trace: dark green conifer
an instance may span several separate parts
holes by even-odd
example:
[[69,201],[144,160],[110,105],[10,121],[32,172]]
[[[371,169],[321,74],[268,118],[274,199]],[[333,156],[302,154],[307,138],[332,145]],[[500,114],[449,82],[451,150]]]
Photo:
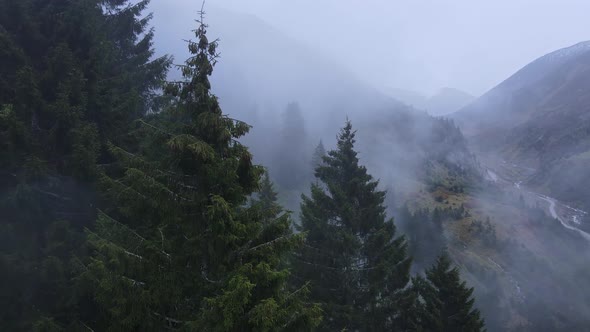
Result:
[[261,207],[268,209],[280,207],[277,203],[278,194],[277,193],[267,171],[265,171],[263,176],[261,180],[260,187],[257,194],[258,198],[258,202],[263,206]]
[[309,174],[309,147],[307,143],[307,134],[304,116],[300,106],[296,101],[288,104],[283,114],[283,122],[273,164],[273,172],[276,183],[284,190],[300,190],[307,181]]
[[426,271],[426,278],[418,277],[414,281],[422,300],[422,310],[421,314],[422,326],[425,331],[458,332],[474,332],[485,331],[484,322],[479,311],[474,306],[473,289],[466,286],[465,282],[461,280],[458,268],[452,266],[449,258],[445,253],[439,257],[434,265]]
[[322,303],[325,315],[321,330],[339,331],[345,330],[381,331],[400,327],[403,311],[401,307],[404,289],[408,283],[411,260],[406,256],[406,243],[404,237],[396,237],[396,228],[392,219],[387,219],[383,203],[386,193],[376,189],[378,184],[359,162],[354,146],[356,135],[348,121],[339,135],[337,149],[329,152],[321,166],[316,169],[316,177],[322,184],[312,184],[311,197],[303,196],[301,218],[303,231],[307,233],[306,244],[295,260],[299,279],[312,281],[312,300]]
[[320,313],[318,307],[304,303],[307,287],[290,290],[286,282],[289,273],[280,260],[302,242],[302,235],[293,235],[288,214],[281,214],[277,205],[268,210],[263,206],[272,202],[272,195],[263,197],[261,203],[246,204],[248,197],[258,189],[262,168],[252,164],[252,157],[246,147],[237,140],[248,132],[250,126],[224,115],[215,96],[211,92],[209,79],[217,58],[217,42],[207,40],[206,26],[201,22],[195,32],[197,40],[189,42],[188,48],[192,55],[181,68],[185,80],[169,84],[167,92],[175,98],[170,108],[140,123],[143,136],[141,150],[133,154],[116,146],[110,148],[120,164],[102,179],[105,192],[119,208],[99,216],[97,229],[88,231],[89,244],[96,250],[85,277],[95,288],[95,295],[105,316],[96,326],[100,330],[123,330],[160,331],[166,329],[184,329],[198,331],[253,331],[308,330],[317,325]]
[[314,171],[318,167],[323,163],[323,159],[326,155],[326,151],[322,141],[321,139],[319,143],[316,147],[312,156],[312,168]]
[[0,0],[0,150],[0,233],[11,241],[0,247],[0,269],[13,271],[5,279],[7,288],[0,300],[0,330],[31,330],[35,327],[47,326],[48,322],[63,329],[75,329],[79,322],[95,314],[89,299],[76,285],[79,270],[85,257],[83,227],[94,224],[98,202],[95,197],[96,163],[103,163],[106,140],[120,142],[132,119],[148,112],[150,98],[166,73],[169,62],[167,57],[152,59],[152,34],[147,26],[150,16],[141,17],[148,1],[133,2],[126,0],[55,1],[35,0]]

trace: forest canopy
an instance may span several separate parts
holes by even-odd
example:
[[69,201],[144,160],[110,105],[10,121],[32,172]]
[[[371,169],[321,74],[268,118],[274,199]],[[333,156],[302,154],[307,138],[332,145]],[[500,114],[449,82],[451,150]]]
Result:
[[[241,140],[253,127],[224,113],[209,79],[219,58],[218,41],[208,35],[204,12],[198,16],[193,37],[186,45],[191,55],[183,63],[174,65],[183,75],[178,81],[167,81],[167,74],[173,63],[170,56],[156,57],[153,45],[154,32],[147,9],[149,1],[107,0],[70,1],[66,0],[0,0],[0,271],[0,329],[4,331],[151,331],[176,330],[203,331],[386,331],[483,331],[484,322],[474,304],[472,293],[442,248],[417,260],[434,264],[423,272],[411,274],[412,254],[422,252],[400,233],[385,204],[385,193],[359,160],[352,122],[346,122],[338,137],[336,147],[328,152],[321,141],[315,149],[301,144],[304,127],[299,104],[291,103],[286,108],[277,173],[280,191],[310,187],[310,194],[301,196],[300,217],[282,207],[268,169],[254,162],[254,156]],[[437,232],[436,226],[421,232]]]

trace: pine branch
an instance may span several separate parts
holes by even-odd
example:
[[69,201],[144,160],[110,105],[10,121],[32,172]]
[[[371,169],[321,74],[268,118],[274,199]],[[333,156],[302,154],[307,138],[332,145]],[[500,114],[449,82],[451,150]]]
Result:
[[[161,174],[166,175],[164,174],[180,177],[191,178],[195,176],[191,175],[188,175],[175,173],[167,170],[163,171],[159,169],[156,168],[155,171],[160,173]],[[132,158],[136,159],[141,160],[141,158],[136,156],[136,155],[121,148],[117,147],[116,147],[118,151],[119,151],[128,155]],[[197,190],[197,188],[193,186],[185,185],[188,188]],[[184,184],[179,184],[182,185]]]
[[153,125],[148,123],[142,119],[140,119],[137,121],[153,129],[163,133],[169,136],[174,137],[175,135],[164,130]]
[[139,286],[144,286],[147,284],[144,282],[138,281],[134,279],[124,276],[122,276],[123,279],[131,282],[132,284],[132,286],[141,285]]
[[307,242],[304,245],[303,243],[303,247],[309,248],[314,250],[321,255],[329,258],[335,260],[336,260],[342,257],[338,257],[321,249],[308,245]]
[[204,9],[206,1],[207,0],[203,0],[202,2],[201,9],[199,13],[201,18],[201,22],[203,20],[205,12],[204,13]]
[[[114,180],[114,182],[118,184],[122,187],[125,188],[120,192],[119,196],[123,191],[127,191],[128,190],[134,193],[138,196],[144,200],[150,200],[146,196],[140,193],[134,189],[128,186],[121,181],[119,180]],[[118,196],[117,199],[119,198]]]
[[159,314],[155,312],[152,312],[152,314],[161,318],[169,322],[169,323],[173,323],[179,325],[185,324],[186,322]]
[[[242,259],[245,252],[249,251],[249,249],[247,249],[251,244],[253,241],[253,239],[250,239],[243,247],[238,250],[236,255],[238,258],[240,266],[242,263]],[[259,235],[260,235],[259,233],[256,237]]]
[[207,274],[203,268],[201,271],[201,275],[203,278],[205,280],[210,283],[215,284],[221,284],[222,282],[222,280],[213,280],[208,278]]
[[84,323],[85,322],[80,321],[81,324],[90,331],[92,332],[96,332],[94,330]]
[[100,209],[98,209],[99,214],[107,218],[111,221],[118,224],[124,228],[132,233],[140,239],[141,239],[141,242],[147,242],[147,240],[132,229],[118,221],[119,220],[114,219]]
[[226,115],[223,115],[223,117],[234,122],[234,123],[238,123],[246,125],[251,128],[253,127],[246,122],[238,119],[237,119],[230,117]]
[[[150,199],[146,196],[142,194],[138,191],[131,187],[125,184],[120,180],[114,180],[115,183],[117,183],[123,187],[127,190],[134,192],[137,195],[143,199],[148,201],[152,201],[152,199]],[[171,196],[175,199],[178,199],[187,202],[193,202],[193,200],[184,197],[174,192],[165,186],[163,185],[160,187],[165,191]]]
[[[188,84],[191,82],[183,81],[164,81],[168,84]],[[187,67],[187,65],[176,65],[176,64],[173,66],[183,67]]]
[[169,261],[171,257],[171,255],[166,252],[165,253],[164,246],[164,241],[165,241],[164,237],[163,230],[167,225],[164,226],[157,229],[159,230],[161,237],[161,253],[165,255],[168,259]]
[[124,250],[122,251],[128,255],[138,258],[139,260],[143,260],[143,257],[134,253],[128,251],[122,248],[120,249]]
[[289,319],[285,324],[283,324],[282,328],[285,329],[292,323],[294,322],[299,315],[299,312],[296,312],[292,314]]
[[58,211],[53,212],[57,215],[64,217],[84,216],[86,216],[90,214],[89,212],[76,212]]
[[287,239],[292,236],[290,235],[285,235],[268,242],[258,245],[247,250],[250,251],[254,251],[264,247],[270,246],[277,242],[281,241],[282,240]]
[[16,179],[17,175],[18,174],[13,173],[5,172],[6,171],[2,171],[0,172],[4,174],[2,175],[7,174],[8,176],[15,177]]
[[[175,198],[177,198],[186,202],[193,202],[192,200],[185,197],[175,192],[168,188],[168,185],[177,186],[188,191],[197,191],[199,187],[186,184],[181,181],[183,180],[174,180],[173,182],[172,176],[182,177],[187,178],[191,178],[194,176],[178,174],[170,171],[163,171],[157,168],[152,168],[148,163],[144,161],[139,157],[125,150],[118,147],[112,147],[117,150],[117,152],[127,155],[131,164],[151,178],[154,178],[147,174],[154,171],[167,178],[167,184],[161,183],[163,189],[165,190]],[[158,181],[154,179],[155,182],[160,182]]]
[[310,283],[308,282],[306,282],[306,284],[293,292],[286,296],[285,301],[289,299],[294,296],[308,287]]
[[38,188],[35,188],[36,191],[43,194],[56,198],[62,200],[67,201],[71,201],[72,199],[73,198],[67,197],[65,197],[58,194],[42,190]]
[[143,257],[137,254],[133,253],[118,245],[111,241],[110,241],[87,229],[86,229],[89,233],[106,242],[110,244],[116,248],[120,250],[129,256],[134,257],[142,261],[145,259]]
[[[361,265],[353,266],[345,266],[337,268],[324,265],[320,264],[317,264],[305,261],[297,257],[295,257],[296,259],[305,264],[310,265],[317,267],[322,267],[328,269],[339,271],[343,271],[347,270],[349,271],[360,272],[373,270],[378,268],[380,266],[372,266],[366,267]],[[327,256],[330,257],[332,256]]]
[[[148,240],[143,237],[131,228],[115,219],[114,219],[99,209],[99,214],[107,218],[111,221],[118,224],[126,230],[130,232],[140,239],[142,241],[136,246],[136,250],[143,242],[148,242]],[[163,250],[164,244],[164,236],[162,230],[165,226],[157,229],[161,232],[160,233],[162,238],[162,249],[159,251],[164,255],[170,260],[171,256],[169,253],[165,252],[164,248]]]
[[296,259],[302,263],[305,264],[312,266],[317,267],[323,268],[336,271],[340,271],[341,270],[340,268],[336,268],[324,265],[312,263],[301,259],[295,256],[295,260]]

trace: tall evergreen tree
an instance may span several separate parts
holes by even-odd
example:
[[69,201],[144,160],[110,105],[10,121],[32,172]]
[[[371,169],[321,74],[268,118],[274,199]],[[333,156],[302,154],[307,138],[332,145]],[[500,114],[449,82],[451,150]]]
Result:
[[[92,120],[96,123],[103,137],[113,142],[121,143],[129,129],[129,123],[151,112],[158,111],[162,84],[166,76],[171,59],[166,56],[154,58],[153,40],[154,36],[154,28],[148,26],[152,18],[152,14],[143,15],[151,0],[130,1],[126,0],[100,0],[99,4],[107,14],[100,30],[110,42],[107,52],[107,57],[100,62],[102,70],[100,74],[105,78],[93,87],[100,97],[90,101],[101,111],[93,114]],[[114,86],[121,87],[120,93],[109,92]]]
[[312,156],[311,165],[312,163],[312,168],[314,171],[323,163],[323,159],[326,155],[326,151],[322,141],[321,139],[319,143],[316,147]]
[[277,208],[281,209],[277,202],[278,194],[275,190],[272,182],[270,179],[268,171],[265,171],[261,181],[260,187],[258,191],[258,199],[257,201],[261,204],[263,208],[268,209]]
[[346,330],[380,331],[399,328],[402,323],[404,308],[400,308],[409,279],[410,260],[406,254],[406,243],[404,237],[396,237],[396,228],[392,219],[386,219],[384,203],[385,193],[376,189],[378,184],[359,162],[354,146],[355,138],[351,123],[347,123],[339,135],[337,149],[329,152],[324,159],[325,163],[316,169],[316,177],[321,183],[311,185],[311,197],[302,196],[301,229],[308,234],[305,246],[297,256],[296,263],[299,279],[312,281],[312,300],[322,303],[325,315],[321,330],[339,331]]
[[461,280],[458,268],[452,266],[449,258],[445,253],[439,257],[434,265],[426,271],[426,279],[419,277],[415,278],[414,282],[422,300],[421,324],[425,331],[456,332],[474,332],[485,331],[484,326],[484,322],[479,311],[474,306],[473,289],[466,286],[465,282]]
[[96,218],[95,207],[97,203],[93,186],[97,173],[94,165],[102,158],[106,139],[119,142],[131,119],[145,113],[151,106],[147,101],[166,73],[169,62],[167,56],[152,60],[152,35],[147,26],[150,16],[140,17],[148,1],[108,0],[74,1],[60,0],[0,0],[0,149],[0,224],[2,235],[11,240],[0,246],[0,269],[13,271],[3,281],[7,288],[0,301],[0,330],[30,330],[51,321],[55,327],[70,328],[79,319],[75,315],[93,314],[93,309],[80,303],[80,294],[73,286],[85,252],[83,246],[83,227],[92,224]]
[[249,150],[236,140],[248,132],[250,126],[224,115],[215,96],[211,94],[209,78],[217,59],[217,42],[207,40],[206,27],[201,21],[195,32],[197,40],[189,42],[188,48],[192,55],[181,68],[185,80],[169,84],[167,92],[175,97],[172,106],[163,112],[141,122],[141,149],[133,154],[117,146],[111,148],[119,163],[102,180],[105,193],[117,203],[118,208],[99,215],[96,231],[88,230],[88,241],[94,251],[93,260],[84,276],[95,289],[95,295],[105,316],[94,324],[98,330],[159,331],[166,329],[181,329],[211,331],[252,331],[307,330],[317,325],[320,313],[318,307],[304,303],[307,287],[290,290],[286,281],[290,272],[281,265],[281,259],[302,242],[302,235],[292,234],[289,215],[279,213],[277,206],[269,210],[263,207],[271,198],[264,198],[263,204],[246,205],[247,199],[258,187],[262,169],[253,165]]
[[280,187],[287,190],[293,190],[302,188],[304,183],[307,182],[309,159],[309,150],[306,142],[307,135],[304,116],[298,103],[294,102],[288,104],[283,114],[283,123],[279,140],[276,148],[273,172],[275,180]]
[[433,264],[444,248],[444,238],[442,226],[443,215],[439,208],[435,208],[432,212],[427,209],[419,209],[411,213],[406,204],[400,210],[399,216],[403,218],[405,225],[405,233],[408,239],[408,251],[413,259],[413,269],[416,271],[422,271]]

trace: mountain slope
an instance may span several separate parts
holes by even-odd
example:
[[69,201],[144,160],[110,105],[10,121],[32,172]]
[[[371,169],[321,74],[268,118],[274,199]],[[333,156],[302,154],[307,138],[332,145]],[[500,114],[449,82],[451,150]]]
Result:
[[428,102],[428,97],[418,92],[399,88],[391,88],[384,91],[388,95],[402,102],[407,105],[421,110],[425,110]]
[[573,81],[584,76],[577,72],[579,66],[586,62],[590,51],[590,40],[550,53],[532,62],[479,98],[452,116],[469,132],[470,136],[479,136],[484,135],[486,130],[495,129],[510,129],[530,119],[534,113],[536,117],[547,111],[544,106],[551,103],[551,99],[555,100],[552,93],[569,81]]
[[[212,82],[223,108],[233,117],[247,121],[255,128],[244,141],[252,148],[257,160],[272,169],[277,158],[272,151],[281,151],[281,147],[275,147],[284,127],[283,112],[288,104],[295,101],[301,109],[305,136],[298,139],[310,146],[309,153],[321,138],[328,145],[348,117],[359,130],[359,143],[367,148],[382,152],[387,151],[388,157],[407,160],[402,164],[397,162],[395,171],[375,164],[376,175],[390,181],[389,175],[402,167],[413,171],[416,164],[422,164],[429,154],[426,142],[432,142],[429,133],[431,128],[444,126],[439,121],[384,94],[374,87],[361,81],[347,70],[295,38],[288,36],[254,16],[210,6],[206,18],[210,31],[209,35],[220,39],[219,50],[221,54]],[[166,36],[176,34],[169,29],[179,30],[178,25],[160,24],[156,38],[160,49],[174,54],[178,64],[186,57],[186,44],[180,39],[171,42]],[[167,12],[156,12],[155,20],[177,13],[175,20],[186,25],[185,30],[189,31],[197,9],[178,11],[171,6],[163,9]],[[407,133],[390,140],[381,139],[393,133]],[[379,125],[379,130],[373,130],[373,124]],[[187,33],[185,39],[191,38]],[[462,151],[455,154],[466,154]]]
[[426,105],[426,108],[429,114],[437,116],[446,115],[458,111],[473,101],[475,97],[463,91],[453,88],[447,88],[449,87],[441,89],[434,95],[429,98]]
[[590,208],[590,178],[590,170],[585,166],[590,160],[590,40],[553,52],[534,61],[474,102],[453,116],[476,147],[485,153],[496,153],[503,159],[535,170],[528,180],[529,184],[562,200]]
[[[553,327],[543,320],[558,307],[570,316],[583,317],[578,311],[587,312],[586,305],[572,311],[565,305],[572,295],[587,296],[575,287],[564,282],[571,274],[564,266],[572,268],[586,264],[586,260],[572,261],[573,254],[580,251],[559,224],[530,217],[520,207],[510,206],[518,203],[518,196],[484,198],[477,197],[473,183],[483,183],[478,165],[460,131],[453,122],[428,115],[385,96],[369,85],[361,82],[315,50],[309,48],[254,17],[210,8],[208,19],[212,36],[220,37],[221,58],[214,78],[216,90],[224,109],[233,117],[245,120],[255,126],[245,142],[251,147],[258,162],[268,166],[279,190],[281,201],[297,218],[301,193],[309,190],[311,167],[301,172],[309,163],[277,163],[278,159],[306,159],[305,150],[310,154],[321,138],[328,149],[333,147],[335,134],[348,115],[358,133],[359,157],[370,173],[380,180],[380,186],[388,190],[387,204],[391,209],[413,199],[416,207],[435,209],[449,213],[465,209],[460,219],[445,220],[441,236],[445,237],[452,256],[472,285],[477,286],[477,303],[491,303],[486,310],[487,320],[499,326],[489,331],[506,331],[506,322],[511,322],[513,331],[523,331],[528,322],[519,323],[521,315],[536,325],[527,330],[538,331],[537,326]],[[175,54],[179,63],[186,57],[185,45],[180,39],[172,42],[165,36],[176,35],[177,25],[160,24],[158,42],[163,49]],[[190,29],[196,11],[176,9],[172,4],[169,9],[175,20],[186,22],[186,31]],[[497,230],[498,244],[487,244],[495,233],[490,230],[478,230],[476,226],[490,216]],[[288,177],[300,172],[309,178],[297,178],[292,188],[286,189],[279,177],[283,172]],[[560,297],[550,296],[539,299],[530,297],[543,295],[537,290],[556,286]],[[568,244],[558,256],[548,239],[557,239]],[[291,102],[297,102],[301,112],[295,116],[284,116]],[[532,303],[543,309],[529,314],[525,312]],[[537,274],[543,275],[543,280],[532,283]],[[286,141],[301,145],[290,148]],[[392,212],[398,224],[402,218]],[[281,167],[286,168],[281,172],[272,171]],[[289,129],[296,129],[291,136]],[[577,299],[571,303],[583,302]]]
[[[401,104],[371,86],[362,82],[347,70],[295,38],[286,34],[254,16],[208,5],[206,20],[211,38],[219,38],[219,47],[220,57],[212,79],[215,92],[224,108],[234,116],[247,121],[255,126],[261,124],[257,121],[264,117],[270,121],[280,121],[280,111],[290,102],[298,102],[315,127],[330,117],[342,124],[347,115],[359,114],[361,109],[374,109]],[[200,8],[200,2],[196,2],[181,10],[174,5],[166,6],[154,16],[157,24],[156,42],[159,50],[173,54],[177,63],[181,63],[188,55],[186,44],[181,38],[172,41],[166,36],[177,35],[179,31],[187,31],[183,39],[190,39],[196,13]],[[170,24],[164,20],[168,17],[174,17],[175,23]],[[330,128],[334,133],[338,127]],[[314,128],[323,131],[328,128]]]
[[388,95],[404,103],[417,109],[424,110],[433,116],[440,116],[449,114],[457,111],[469,104],[475,99],[475,97],[463,91],[453,88],[445,87],[436,92],[435,94],[429,97],[419,94],[421,93],[400,89],[393,89],[387,90]]

